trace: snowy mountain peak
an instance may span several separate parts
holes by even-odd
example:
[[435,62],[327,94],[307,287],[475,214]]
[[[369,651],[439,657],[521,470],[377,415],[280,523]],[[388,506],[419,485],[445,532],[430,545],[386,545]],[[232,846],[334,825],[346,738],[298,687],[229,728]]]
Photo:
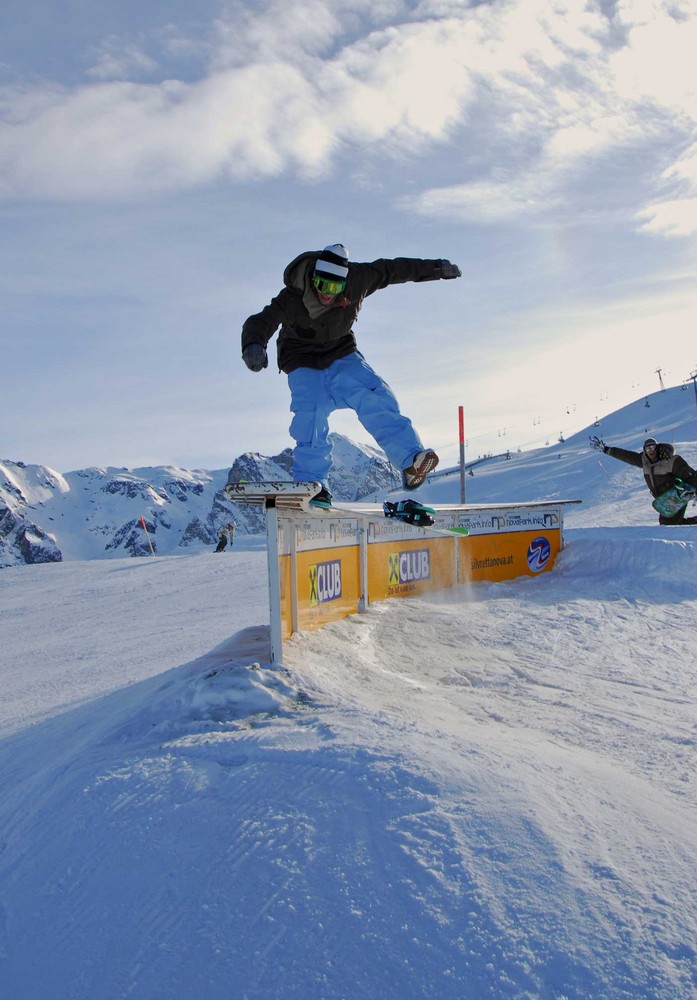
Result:
[[54,470],[44,466],[26,464],[20,461],[5,460],[0,461],[0,498],[5,505],[13,509],[15,505],[30,505],[50,499],[56,491],[66,493],[69,489],[68,484],[63,476]]
[[[0,467],[0,566],[68,559],[92,559],[128,555],[137,556],[150,554],[150,541],[157,555],[168,555],[216,544],[222,524],[235,521],[239,536],[258,534],[265,528],[263,511],[230,501],[223,492],[229,471],[185,470],[170,465],[131,469],[120,467],[89,467],[62,475],[45,467],[5,461]],[[332,434],[335,466],[329,483],[337,499],[352,501],[363,497],[375,489],[388,490],[392,484],[392,471],[381,451]],[[250,451],[238,457],[230,470],[235,478],[254,480],[290,479],[293,458],[290,448],[271,458]],[[142,530],[141,516],[144,520],[150,537]]]

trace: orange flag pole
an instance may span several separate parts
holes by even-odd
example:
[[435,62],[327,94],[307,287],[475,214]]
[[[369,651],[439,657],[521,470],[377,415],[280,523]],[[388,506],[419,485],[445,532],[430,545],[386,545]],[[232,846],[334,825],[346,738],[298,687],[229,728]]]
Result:
[[152,556],[156,555],[144,520],[144,519],[141,515],[140,518],[140,523],[146,535]]

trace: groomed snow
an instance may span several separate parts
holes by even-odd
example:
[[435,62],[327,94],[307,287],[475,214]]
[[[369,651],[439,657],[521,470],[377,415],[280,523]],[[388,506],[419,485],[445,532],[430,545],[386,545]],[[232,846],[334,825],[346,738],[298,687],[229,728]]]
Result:
[[[659,528],[639,471],[588,451],[586,433],[556,448],[486,464],[469,481],[471,503],[556,497],[584,499],[568,513],[567,545],[552,573],[501,584],[476,584],[420,599],[390,602],[286,643],[283,667],[269,668],[265,552],[236,545],[225,553],[17,567],[0,572],[2,626],[0,738],[0,996],[13,1000],[288,1000],[494,998],[691,1000],[697,993],[697,858],[695,634],[697,615],[697,527]],[[697,466],[695,399],[671,389],[663,401],[682,455]],[[628,410],[603,421],[602,434],[614,443],[639,448],[647,414]],[[457,476],[435,479],[422,492],[426,501],[456,502]]]

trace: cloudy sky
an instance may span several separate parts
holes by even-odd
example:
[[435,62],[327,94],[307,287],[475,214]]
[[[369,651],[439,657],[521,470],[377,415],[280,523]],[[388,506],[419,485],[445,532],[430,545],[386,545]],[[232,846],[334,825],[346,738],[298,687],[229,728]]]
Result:
[[[240,362],[240,325],[280,290],[283,266],[299,252],[342,241],[355,261],[394,256],[448,257],[462,266],[462,280],[389,288],[365,302],[356,331],[365,356],[390,383],[427,444],[457,458],[457,405],[465,405],[469,454],[541,443],[665,384],[680,384],[697,369],[697,2],[693,0],[259,0],[255,2],[98,0],[35,0],[5,0],[0,17],[0,307],[3,329],[0,456],[68,471],[88,465],[226,467],[242,449],[272,453],[290,444],[287,381],[272,367],[254,376]],[[337,414],[332,428],[369,441],[351,414]]]

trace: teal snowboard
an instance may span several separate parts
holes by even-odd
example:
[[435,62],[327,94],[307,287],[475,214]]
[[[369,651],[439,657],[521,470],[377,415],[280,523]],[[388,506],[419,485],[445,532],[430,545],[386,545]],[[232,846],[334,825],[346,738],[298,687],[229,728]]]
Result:
[[680,479],[676,479],[675,484],[665,492],[654,499],[652,505],[657,512],[663,516],[670,517],[686,507],[690,500],[695,498],[696,494],[694,488]]

